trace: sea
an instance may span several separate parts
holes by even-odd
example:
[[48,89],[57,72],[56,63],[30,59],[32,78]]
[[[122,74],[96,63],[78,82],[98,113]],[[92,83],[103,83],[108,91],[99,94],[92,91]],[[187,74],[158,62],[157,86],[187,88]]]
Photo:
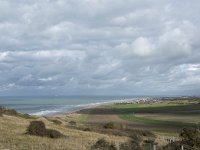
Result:
[[7,108],[14,109],[21,113],[27,113],[25,114],[44,116],[51,115],[59,113],[69,113],[80,110],[86,108],[93,107],[104,104],[108,104],[117,102],[126,101],[130,100],[133,101],[141,97],[131,96],[87,96],[83,95],[85,96],[27,96],[21,97],[23,96],[18,96],[14,97],[4,96],[0,97],[0,106],[6,107]]

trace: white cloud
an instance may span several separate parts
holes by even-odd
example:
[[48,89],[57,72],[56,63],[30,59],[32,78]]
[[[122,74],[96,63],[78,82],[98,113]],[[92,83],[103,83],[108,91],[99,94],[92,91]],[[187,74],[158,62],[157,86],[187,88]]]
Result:
[[158,48],[166,50],[170,54],[178,55],[179,56],[181,54],[186,54],[186,55],[190,53],[191,51],[191,47],[190,42],[187,35],[182,31],[178,28],[176,28],[172,30],[168,32],[167,32],[159,38],[160,43],[160,47]]
[[116,46],[116,50],[117,49],[124,55],[128,56],[132,56],[135,57],[133,56],[147,57],[153,55],[154,51],[154,46],[147,38],[143,37],[138,37],[138,38],[133,41],[134,42],[128,43],[121,43],[121,44]]
[[149,56],[153,53],[154,47],[147,38],[141,37],[137,38],[132,44],[131,47],[134,53],[139,56]]

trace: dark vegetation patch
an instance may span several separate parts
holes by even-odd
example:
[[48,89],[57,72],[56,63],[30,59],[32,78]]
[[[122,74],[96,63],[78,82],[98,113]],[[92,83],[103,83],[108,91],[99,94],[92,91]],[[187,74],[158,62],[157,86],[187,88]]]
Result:
[[122,143],[119,145],[119,149],[122,150],[151,150],[151,149],[153,150],[154,145],[157,145],[157,143],[155,143],[155,139],[147,139],[141,136],[135,134],[131,136],[130,135],[130,140],[128,142]]
[[163,150],[181,150],[182,143],[179,141],[175,141],[177,142],[173,142],[168,144],[164,146],[163,145]]
[[89,128],[84,128],[83,131],[91,131],[91,129]]
[[69,124],[73,126],[76,126],[76,122],[74,121],[70,121]]
[[[182,148],[185,150],[199,150],[200,148],[200,129],[184,128],[180,134],[180,140],[176,141],[172,141],[166,145],[162,146],[159,146],[158,143],[155,142],[156,138],[145,138],[145,137],[138,134],[134,134],[130,136],[130,140],[124,143],[121,143],[118,148],[120,150],[148,150],[156,148],[158,150],[181,150]],[[109,147],[109,142],[102,141],[98,142],[97,140],[96,145],[104,145],[105,147]],[[100,146],[96,148],[103,147],[104,146]],[[105,144],[100,144],[103,143]]]
[[120,144],[120,150],[143,150],[141,148],[142,140],[141,136],[136,135],[132,136],[132,137],[129,142],[127,142]]
[[47,137],[54,138],[59,138],[65,136],[63,135],[58,131],[51,129],[46,129],[46,131]]
[[0,106],[0,116],[4,115],[2,114],[13,116],[17,116],[18,114],[16,110],[12,109],[8,109]]
[[187,145],[191,147],[198,148],[200,149],[200,131],[199,129],[185,128],[184,128],[180,134],[181,140],[182,138],[182,143]]
[[93,146],[92,144],[91,150],[117,150],[116,146],[114,145],[116,144],[110,143],[104,139],[99,139]]
[[3,114],[11,116],[17,116],[27,119],[35,119],[38,117],[34,116],[27,114],[23,114],[19,113],[14,109],[10,109],[3,107],[0,106],[0,116],[3,116]]
[[28,127],[27,130],[26,134],[37,136],[45,137],[54,138],[59,138],[64,136],[58,131],[50,129],[46,129],[45,124],[41,121],[32,121]]
[[[158,150],[181,150],[182,146],[184,149],[185,150],[199,150],[200,148],[200,131],[199,129],[189,128],[184,128],[180,134],[180,140],[176,141],[172,141],[168,143],[169,144],[163,146],[159,146],[158,143],[155,142],[156,138],[157,137],[150,133],[152,132],[145,132],[141,130],[138,130],[134,132],[129,132],[129,134],[130,140],[124,143],[122,143],[118,146],[115,146],[113,143],[113,147],[114,147],[120,150],[148,150],[156,148]],[[102,150],[100,149],[105,149],[105,150],[110,148],[110,143],[107,141],[103,139],[100,139],[93,145],[91,149],[93,148],[94,150],[97,149]]]
[[115,128],[115,124],[112,122],[108,122],[110,123],[106,123],[103,127],[106,129],[114,129]]
[[199,129],[189,128],[185,128],[181,130],[180,136],[181,140],[177,141],[175,141],[164,146],[163,145],[163,150],[178,150],[182,149],[182,146],[184,150],[199,150],[200,148],[200,131]]

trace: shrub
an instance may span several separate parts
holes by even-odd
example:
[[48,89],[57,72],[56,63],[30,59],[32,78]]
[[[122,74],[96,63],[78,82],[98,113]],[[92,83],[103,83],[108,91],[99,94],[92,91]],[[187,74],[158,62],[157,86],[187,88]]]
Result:
[[112,143],[110,144],[109,142],[104,139],[99,139],[91,148],[91,150],[117,150],[116,146]]
[[0,117],[4,116],[3,115],[3,113],[0,108]]
[[72,125],[75,126],[76,124],[76,122],[75,121],[71,121],[69,122],[71,126]]
[[7,115],[11,115],[15,116],[18,115],[17,111],[13,109],[6,109],[5,114]]
[[142,130],[142,136],[152,137],[156,138],[156,136],[153,132],[146,130]]
[[45,124],[41,121],[32,121],[27,129],[27,134],[39,136],[46,136],[46,132],[47,134]]
[[133,145],[132,147],[131,143],[128,142],[120,144],[119,149],[122,150],[133,150]]
[[153,149],[154,145],[157,145],[157,149],[158,148],[158,144],[155,142],[155,139],[147,139],[149,140],[144,140],[142,145],[142,149],[146,150]]
[[17,111],[13,109],[8,109],[0,106],[0,116],[2,116],[4,114],[14,116],[18,115]]
[[182,139],[182,143],[183,143],[192,147],[199,148],[200,148],[200,130],[196,129],[192,129],[184,128],[180,134],[180,136]]
[[83,129],[83,131],[91,131],[91,129],[90,128],[87,128]]
[[114,143],[111,143],[109,149],[110,150],[117,150],[117,149]]
[[141,143],[142,143],[142,139],[141,136],[137,135],[133,135],[129,137],[131,138],[129,142],[124,143],[120,144],[120,150],[142,150]]
[[0,106],[0,118],[3,114],[3,107]]
[[141,144],[143,140],[141,136],[137,135],[134,135],[130,136],[131,140],[130,139],[131,143],[134,143],[138,145],[142,145]]
[[170,143],[163,147],[163,150],[180,150],[181,149],[181,145],[180,141],[175,141],[177,142]]
[[103,127],[106,129],[114,129],[115,125],[113,122],[108,122],[110,123],[106,123]]
[[54,138],[59,138],[63,136],[61,133],[55,130],[50,129],[46,129],[47,137]]
[[52,138],[58,138],[63,136],[61,133],[55,130],[50,129],[46,129],[45,124],[41,121],[32,121],[28,127],[27,130],[27,134],[32,135],[44,137],[44,136]]

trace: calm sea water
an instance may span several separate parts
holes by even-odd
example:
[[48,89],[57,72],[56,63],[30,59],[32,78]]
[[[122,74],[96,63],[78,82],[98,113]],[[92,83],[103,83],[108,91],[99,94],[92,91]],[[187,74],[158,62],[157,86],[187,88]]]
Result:
[[138,97],[130,96],[43,96],[41,97],[0,97],[0,106],[4,106],[4,107],[16,109],[18,112],[31,114],[38,115],[48,115],[61,112],[70,112],[78,110],[83,108],[109,103],[131,99],[135,99]]

